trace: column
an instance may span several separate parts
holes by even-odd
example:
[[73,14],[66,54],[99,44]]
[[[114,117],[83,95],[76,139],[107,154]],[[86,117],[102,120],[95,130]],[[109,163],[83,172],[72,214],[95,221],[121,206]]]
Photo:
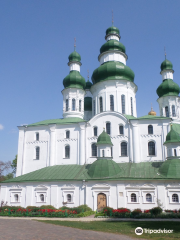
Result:
[[56,136],[55,134],[56,124],[52,125],[49,125],[50,129],[50,147],[49,145],[50,149],[50,166],[53,166],[55,163],[55,153],[56,139],[55,140]]
[[51,200],[50,198],[51,204],[51,205],[55,207],[56,208],[60,207],[58,203],[58,185],[51,185],[51,195],[50,196]]
[[25,200],[25,206],[23,207],[32,206],[34,204],[32,200],[33,196],[34,198],[33,191],[33,186],[26,186],[26,190],[25,195],[26,193]]
[[80,126],[80,140],[79,138],[80,142],[79,146],[80,148],[80,152],[79,156],[80,154],[80,159],[79,163],[80,165],[84,165],[85,163],[85,123],[81,123],[79,124]]
[[140,162],[140,154],[139,137],[140,137],[139,134],[138,127],[138,123],[133,121],[132,125],[133,137],[132,141],[133,149],[133,162],[138,163],[136,162]]
[[17,164],[16,177],[17,177],[23,174],[23,164],[24,158],[23,160],[24,153],[24,149],[25,133],[25,127],[21,126],[23,127],[18,127],[19,131],[19,135],[18,148],[18,155]]

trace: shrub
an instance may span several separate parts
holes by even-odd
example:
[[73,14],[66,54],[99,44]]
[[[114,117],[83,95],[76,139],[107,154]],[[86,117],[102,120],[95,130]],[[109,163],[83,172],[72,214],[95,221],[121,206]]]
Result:
[[155,208],[150,209],[150,213],[156,216],[157,216],[157,215],[162,213],[162,208],[158,207],[153,207]]
[[89,216],[95,214],[95,212],[93,211],[87,211],[85,212],[80,213],[76,216],[80,217],[84,217]]
[[88,211],[92,211],[92,209],[85,204],[86,205],[81,205],[76,208],[83,210],[84,212]]
[[54,206],[50,205],[43,205],[39,208],[42,209],[56,209]]
[[127,208],[117,208],[117,210],[128,210],[128,212],[131,212],[131,210]]
[[135,217],[140,216],[138,215],[142,214],[142,210],[137,208],[138,209],[134,209],[132,212],[132,216]]
[[110,207],[106,207],[102,209],[102,212],[109,216],[110,214],[111,211],[112,213],[114,209]]
[[35,206],[27,206],[26,209],[39,209],[39,207]]
[[58,208],[61,210],[70,209],[69,207],[64,206],[62,207]]

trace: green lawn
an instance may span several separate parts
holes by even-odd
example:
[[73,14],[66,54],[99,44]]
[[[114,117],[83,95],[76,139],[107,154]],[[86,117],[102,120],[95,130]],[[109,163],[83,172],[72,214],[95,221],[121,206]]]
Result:
[[[82,222],[62,221],[51,221],[47,220],[45,221],[41,220],[40,222],[42,222],[63,226],[76,228],[84,230],[89,230],[107,232],[111,233],[122,234],[137,238],[153,239],[157,240],[161,240],[168,239],[166,240],[175,239],[180,239],[180,222],[153,222],[151,221],[147,222],[143,222],[143,220],[140,222],[105,222],[97,221],[99,222],[94,221],[90,222]],[[138,227],[153,229],[162,229],[173,230],[173,233],[165,234],[167,233],[151,233],[153,234],[143,233],[143,234],[139,236],[135,234],[135,228],[137,228]]]

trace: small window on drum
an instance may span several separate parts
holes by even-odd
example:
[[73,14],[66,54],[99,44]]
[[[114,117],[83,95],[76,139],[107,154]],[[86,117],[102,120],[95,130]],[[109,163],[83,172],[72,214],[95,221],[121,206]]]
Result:
[[123,125],[120,125],[119,128],[119,134],[122,135],[124,134],[124,129]]
[[40,147],[36,147],[36,160],[39,160],[40,158]]
[[72,111],[75,111],[75,99],[72,99]]
[[172,105],[172,116],[175,117],[176,117],[175,106],[176,105]]
[[114,111],[114,96],[112,95],[110,95],[110,110],[113,111]]
[[71,202],[71,194],[67,194],[67,202]]
[[97,136],[97,127],[94,127],[93,132],[94,136]]
[[69,106],[69,102],[67,98],[66,100],[66,111],[68,111]]
[[169,117],[169,110],[167,105],[165,108],[165,111],[166,117]]
[[83,101],[79,100],[79,110],[81,113],[81,102]]
[[69,139],[70,137],[70,131],[68,131],[70,130],[66,131],[66,139]]
[[36,133],[36,141],[39,141],[39,133]]
[[99,105],[100,113],[103,112],[103,100],[101,96],[99,99]]
[[106,133],[110,135],[111,133],[111,125],[108,121],[106,124]]
[[69,160],[70,156],[70,147],[71,146],[67,145],[65,147],[65,158],[68,158]]
[[177,156],[177,153],[175,148],[174,151],[174,156]]

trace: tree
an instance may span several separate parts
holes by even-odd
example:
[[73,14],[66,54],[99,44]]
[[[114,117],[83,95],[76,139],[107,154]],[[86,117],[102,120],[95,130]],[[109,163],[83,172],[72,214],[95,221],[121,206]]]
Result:
[[9,171],[9,170],[11,167],[11,161],[7,161],[7,162],[0,161],[0,181],[1,181],[5,180],[5,177],[4,176],[7,171]]
[[11,166],[13,170],[12,173],[15,174],[16,174],[17,164],[17,155],[16,155],[14,160],[12,162]]

